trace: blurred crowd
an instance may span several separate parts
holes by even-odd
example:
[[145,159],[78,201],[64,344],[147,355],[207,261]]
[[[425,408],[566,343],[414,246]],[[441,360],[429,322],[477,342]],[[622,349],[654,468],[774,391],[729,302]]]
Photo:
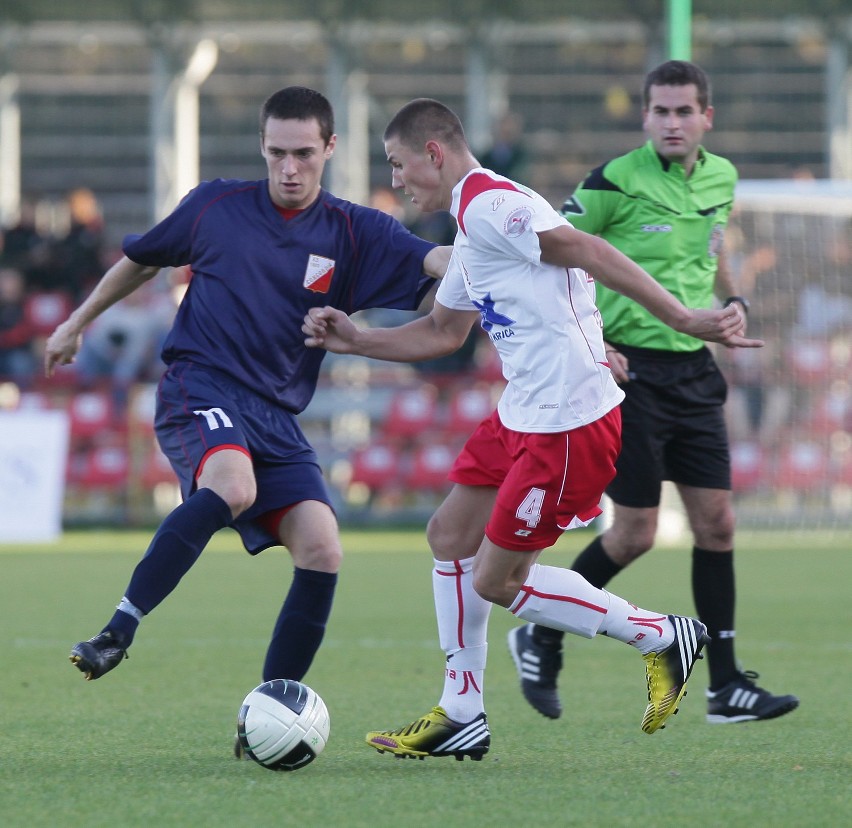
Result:
[[[59,201],[25,196],[16,221],[0,229],[0,382],[14,382],[22,391],[41,387],[44,342],[57,325],[65,319],[120,254],[106,246],[102,210],[93,191],[80,187]],[[83,388],[109,388],[119,406],[125,404],[128,390],[135,382],[156,379],[162,369],[159,354],[162,341],[171,323],[176,308],[169,285],[155,280],[103,314],[89,327],[74,365],[62,370],[58,379]]]
[[[742,446],[747,464],[761,453],[772,457],[806,444],[809,458],[826,456],[841,464],[852,486],[852,240],[848,219],[776,215],[771,228],[757,225],[767,217],[735,210],[726,238],[730,261],[743,294],[750,297],[749,332],[766,340],[766,348],[719,353],[719,362],[731,385],[727,411],[735,455]],[[178,270],[153,280],[102,314],[87,330],[75,362],[47,381],[42,371],[45,339],[74,309],[121,253],[107,245],[100,204],[90,189],[76,189],[60,200],[24,198],[18,219],[0,230],[0,389],[11,382],[19,392],[71,393],[88,390],[107,393],[116,418],[122,418],[140,383],[157,382],[164,368],[159,353],[190,275]],[[412,366],[422,379],[439,388],[464,375],[500,382],[499,370],[491,373],[491,345],[476,325],[464,347],[450,356]],[[438,244],[452,244],[457,227],[448,212],[420,214],[389,187],[377,187],[371,192],[370,205],[395,216],[415,233]],[[524,170],[528,154],[519,139],[516,121],[500,121],[492,148],[480,154],[491,167],[515,176]],[[363,314],[367,324],[382,326],[400,324],[411,319],[411,312],[376,309]],[[746,478],[747,486],[752,488],[757,478]],[[109,434],[96,435],[101,443]]]

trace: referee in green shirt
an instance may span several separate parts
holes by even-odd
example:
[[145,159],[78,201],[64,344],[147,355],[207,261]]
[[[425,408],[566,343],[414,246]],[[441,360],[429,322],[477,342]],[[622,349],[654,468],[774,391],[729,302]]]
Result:
[[[572,567],[596,587],[603,587],[622,569],[653,546],[657,528],[662,480],[671,480],[677,487],[693,533],[692,587],[697,613],[713,639],[707,650],[709,670],[708,722],[727,723],[776,718],[797,708],[799,701],[792,695],[777,696],[756,685],[757,673],[740,671],[734,652],[735,581],[733,563],[734,525],[728,440],[723,412],[728,387],[709,350],[699,340],[672,330],[632,301],[597,284],[596,289],[611,370],[627,395],[622,404],[622,449],[615,478],[607,491],[614,505],[613,524],[578,556]],[[689,308],[710,308],[715,300],[739,305],[745,326],[749,303],[735,291],[723,248],[724,232],[732,206],[737,173],[730,161],[707,152],[700,143],[713,121],[709,82],[703,70],[688,62],[670,60],[648,73],[643,90],[643,123],[648,143],[593,170],[561,210],[576,228],[603,237],[639,264]],[[556,681],[562,664],[562,632],[530,625],[511,631],[509,643],[520,672],[522,689],[529,703],[547,717],[558,718],[562,711]]]

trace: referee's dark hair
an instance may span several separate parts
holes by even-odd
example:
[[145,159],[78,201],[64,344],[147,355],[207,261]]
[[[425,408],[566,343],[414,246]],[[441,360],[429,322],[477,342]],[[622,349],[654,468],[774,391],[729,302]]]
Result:
[[690,62],[677,60],[670,60],[656,67],[646,76],[643,89],[643,106],[647,109],[650,99],[650,86],[683,86],[694,84],[697,90],[697,100],[703,113],[711,103],[711,87],[709,79],[703,69],[696,64]]

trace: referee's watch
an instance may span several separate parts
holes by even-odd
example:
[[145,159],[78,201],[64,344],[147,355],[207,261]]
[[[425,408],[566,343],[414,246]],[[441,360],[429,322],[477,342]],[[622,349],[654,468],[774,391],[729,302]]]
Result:
[[723,307],[727,307],[734,303],[739,303],[744,310],[746,315],[748,315],[750,308],[750,302],[745,297],[734,295],[725,299],[723,303]]

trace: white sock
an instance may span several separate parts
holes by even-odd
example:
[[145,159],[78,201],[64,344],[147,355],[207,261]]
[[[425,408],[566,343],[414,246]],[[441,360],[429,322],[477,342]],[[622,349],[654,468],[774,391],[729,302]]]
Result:
[[487,648],[487,626],[492,604],[479,596],[473,589],[473,557],[462,560],[446,562],[435,560],[432,578],[440,645],[447,656],[443,692],[439,703],[451,719],[467,723],[484,711],[483,695]]
[[666,615],[650,612],[637,607],[616,595],[608,593],[610,600],[609,610],[600,628],[600,632],[637,648],[643,655],[652,652],[659,652],[674,641],[674,627]]
[[533,564],[522,589],[509,609],[514,615],[527,621],[591,638],[598,632],[609,608],[609,593],[594,587],[579,574],[569,569]]
[[674,629],[667,616],[642,610],[614,594],[594,587],[579,574],[571,570],[534,564],[521,591],[509,609],[519,618],[539,624],[590,638],[599,632],[636,647],[642,653],[657,652],[669,645],[674,639]]

